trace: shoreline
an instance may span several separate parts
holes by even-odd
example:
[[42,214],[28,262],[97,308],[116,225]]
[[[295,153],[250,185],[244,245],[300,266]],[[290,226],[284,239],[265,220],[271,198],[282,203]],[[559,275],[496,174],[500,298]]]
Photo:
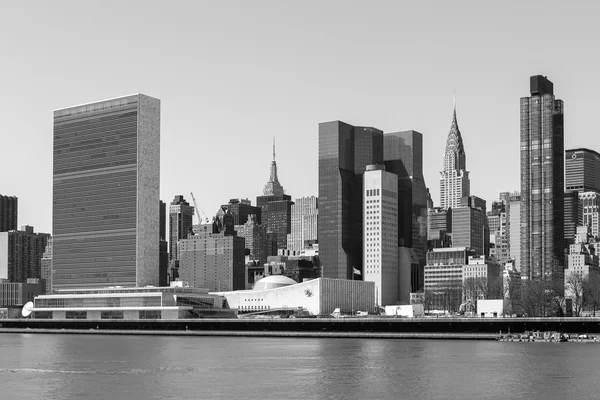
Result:
[[362,338],[385,339],[426,339],[449,340],[496,340],[499,335],[488,333],[437,333],[379,332],[323,332],[299,331],[295,332],[285,331],[225,331],[183,330],[118,330],[96,329],[55,329],[23,328],[0,328],[0,334],[5,333],[53,334],[81,334],[104,335],[113,335],[188,336],[237,337],[265,337],[316,338]]

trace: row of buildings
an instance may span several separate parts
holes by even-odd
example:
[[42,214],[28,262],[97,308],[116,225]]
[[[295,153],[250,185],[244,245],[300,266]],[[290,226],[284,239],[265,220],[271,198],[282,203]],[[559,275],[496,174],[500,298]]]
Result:
[[[333,121],[319,124],[319,195],[292,200],[278,180],[274,145],[269,179],[254,206],[249,199],[233,199],[221,206],[214,217],[208,217],[178,194],[168,206],[159,200],[160,124],[160,100],[139,94],[54,111],[53,218],[52,239],[47,235],[36,244],[38,263],[30,268],[8,262],[4,268],[8,280],[24,282],[29,278],[45,279],[50,290],[58,291],[126,287],[166,287],[172,281],[185,281],[190,285],[217,293],[250,289],[259,278],[270,275],[284,275],[299,283],[316,278],[374,282],[374,305],[406,304],[413,300],[440,303],[462,281],[461,303],[471,297],[463,290],[468,278],[497,282],[501,276],[537,281],[563,281],[567,247],[572,242],[579,226],[589,227],[592,236],[598,234],[598,208],[597,203],[600,157],[593,151],[585,149],[564,150],[563,103],[555,98],[552,82],[540,75],[530,79],[530,96],[521,99],[521,136],[520,140],[521,192],[502,193],[488,210],[486,201],[472,194],[464,144],[454,107],[440,178],[440,203],[435,208],[423,176],[423,136],[415,130],[386,133],[378,129]],[[16,199],[1,197],[0,217],[9,234],[16,232]],[[475,296],[496,296],[496,282]],[[25,235],[33,235],[32,229],[24,229]],[[193,224],[194,213],[198,216],[198,224]]]

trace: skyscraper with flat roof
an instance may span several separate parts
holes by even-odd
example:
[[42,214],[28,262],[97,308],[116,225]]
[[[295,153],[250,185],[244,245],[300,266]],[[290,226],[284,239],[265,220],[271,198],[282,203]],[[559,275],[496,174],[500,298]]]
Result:
[[127,96],[58,110],[54,114],[53,207],[53,289],[69,289],[114,286],[135,286],[158,285],[159,273],[159,212],[160,100],[141,94]]
[[565,189],[569,191],[575,190],[581,193],[590,191],[600,193],[600,154],[596,151],[584,148],[565,150]]
[[552,82],[545,77],[539,75],[530,77],[530,97],[520,98],[521,198],[521,240],[520,263],[522,279],[562,282],[564,265],[564,133],[563,101],[555,99]]
[[18,198],[14,196],[6,196],[0,195],[0,232],[4,232],[17,229],[18,211]]
[[413,248],[422,266],[426,264],[427,240],[427,191],[423,174],[423,135],[416,131],[411,130],[384,134],[384,156],[386,171],[394,173],[398,176],[399,203],[398,207],[399,246]]
[[169,209],[169,222],[170,229],[169,234],[170,238],[169,245],[169,260],[179,260],[178,246],[178,242],[183,239],[187,239],[192,228],[194,211],[194,207],[189,204],[182,195],[176,195],[170,204]]
[[398,178],[396,174],[386,171],[382,165],[369,165],[364,173],[363,208],[363,216],[364,258],[363,263],[364,267],[363,280],[375,282],[376,292],[376,303],[381,306],[397,304],[400,299],[400,282],[409,287],[404,293],[404,302],[408,304],[410,296],[410,265],[405,270],[404,277],[400,276],[398,253]]
[[362,243],[363,239],[362,201],[363,175],[367,165],[383,163],[383,131],[369,127],[355,127],[340,121],[319,123],[319,205],[318,228],[319,255],[322,265],[322,275],[327,278],[348,279],[353,278],[353,270],[363,271]]

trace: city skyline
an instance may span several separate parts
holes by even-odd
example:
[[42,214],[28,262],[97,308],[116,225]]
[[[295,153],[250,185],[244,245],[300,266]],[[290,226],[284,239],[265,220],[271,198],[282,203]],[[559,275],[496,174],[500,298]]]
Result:
[[[439,196],[438,184],[451,110],[452,93],[455,88],[461,130],[472,176],[471,191],[490,203],[500,192],[519,190],[519,99],[530,75],[548,75],[561,90],[561,98],[568,104],[565,125],[565,148],[587,148],[600,151],[594,139],[594,94],[600,87],[593,71],[594,57],[589,51],[599,33],[592,18],[600,6],[540,8],[549,26],[575,13],[580,20],[576,30],[567,30],[548,45],[541,44],[532,49],[527,42],[516,40],[530,30],[528,15],[539,12],[537,4],[510,6],[490,12],[474,3],[469,12],[445,3],[438,6],[443,19],[429,19],[426,6],[382,3],[375,7],[349,2],[306,6],[260,2],[251,6],[239,2],[222,5],[190,4],[190,12],[173,14],[166,6],[143,7],[141,19],[116,18],[110,31],[100,30],[100,21],[108,19],[108,9],[96,9],[97,19],[83,23],[82,15],[90,10],[75,4],[65,13],[48,5],[3,6],[12,18],[0,27],[3,37],[12,37],[0,80],[8,95],[0,103],[11,148],[1,164],[2,194],[19,197],[19,225],[32,225],[42,232],[52,232],[51,220],[52,110],[138,92],[149,93],[162,100],[161,139],[161,199],[168,202],[175,194],[197,193],[199,206],[211,216],[231,198],[254,198],[261,194],[273,135],[277,140],[279,180],[293,198],[318,194],[318,122],[342,120],[354,125],[373,125],[386,132],[412,129],[423,133],[424,178],[437,207]],[[365,18],[374,21],[373,29],[366,31],[351,28]],[[50,17],[55,23],[42,35],[34,28]],[[24,164],[26,159],[36,160],[34,166],[26,165],[17,176],[11,166]],[[489,163],[490,142],[501,157],[495,164]],[[246,161],[242,175],[225,164]],[[131,15],[140,4],[124,4],[123,16]],[[202,56],[181,54],[181,48],[198,48]],[[53,45],[68,40],[79,52]],[[406,16],[402,25],[392,22],[399,12]],[[164,17],[167,29],[151,31]],[[219,165],[219,174],[206,173],[198,177],[196,171],[212,171]],[[285,20],[277,37],[270,32]],[[86,38],[71,34],[80,30],[90,33]],[[558,48],[564,57],[548,58]],[[126,62],[108,63],[112,56]]]

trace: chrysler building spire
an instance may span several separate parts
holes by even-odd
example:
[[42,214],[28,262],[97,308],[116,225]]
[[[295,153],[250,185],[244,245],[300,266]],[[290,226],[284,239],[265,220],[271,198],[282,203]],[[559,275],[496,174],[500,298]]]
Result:
[[453,116],[450,130],[448,135],[444,159],[444,169],[441,173],[440,182],[440,206],[445,209],[460,205],[461,198],[470,195],[470,188],[469,173],[466,169],[466,156],[461,133],[458,126],[456,112],[456,101],[454,96],[454,105]]

